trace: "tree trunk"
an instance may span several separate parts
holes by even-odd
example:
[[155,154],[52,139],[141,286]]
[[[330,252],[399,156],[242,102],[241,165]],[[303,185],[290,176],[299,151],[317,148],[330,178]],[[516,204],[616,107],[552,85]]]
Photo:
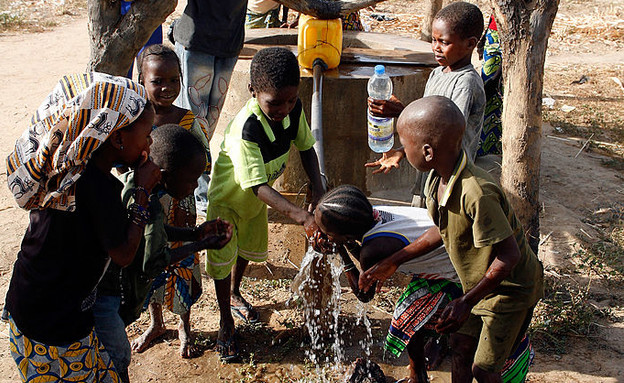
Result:
[[335,19],[349,14],[363,8],[374,5],[385,0],[341,0],[337,1],[327,0],[274,0],[277,2],[295,11],[322,19]]
[[120,2],[107,0],[88,0],[89,30],[91,51],[88,71],[97,71],[115,75],[126,75],[136,55],[147,41],[156,28],[164,22],[167,16],[173,12],[177,4],[177,0],[135,0],[129,12],[122,17],[120,10]]
[[502,140],[503,153],[501,183],[518,218],[525,228],[531,246],[535,252],[539,243],[539,187],[541,148],[542,120],[541,115],[544,65],[548,39],[560,0],[536,0],[530,1],[494,0],[495,16],[499,27],[503,57],[504,96],[502,120],[503,135]]
[[438,11],[442,8],[443,0],[426,0],[425,15],[421,28],[420,39],[424,41],[431,42],[432,38],[431,33],[431,29],[433,20]]

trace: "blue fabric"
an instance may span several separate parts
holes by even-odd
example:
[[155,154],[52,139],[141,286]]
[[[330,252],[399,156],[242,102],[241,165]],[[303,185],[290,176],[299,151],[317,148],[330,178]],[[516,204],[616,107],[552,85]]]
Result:
[[125,329],[125,325],[118,312],[121,304],[121,297],[117,296],[98,296],[93,307],[93,311],[95,323],[95,331],[99,340],[104,346],[114,365],[119,375],[120,379],[124,382],[129,382],[128,369],[131,358],[131,347]]

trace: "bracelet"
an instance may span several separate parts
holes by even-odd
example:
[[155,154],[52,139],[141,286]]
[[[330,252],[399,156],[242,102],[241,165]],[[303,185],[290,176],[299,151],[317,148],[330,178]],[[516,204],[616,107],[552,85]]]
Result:
[[150,199],[150,195],[146,189],[142,186],[137,186],[133,188],[135,194],[140,191],[144,193],[148,201]]
[[146,225],[150,218],[150,214],[146,207],[144,207],[136,203],[133,203],[128,206],[128,210],[129,216],[132,220],[132,222],[138,225]]

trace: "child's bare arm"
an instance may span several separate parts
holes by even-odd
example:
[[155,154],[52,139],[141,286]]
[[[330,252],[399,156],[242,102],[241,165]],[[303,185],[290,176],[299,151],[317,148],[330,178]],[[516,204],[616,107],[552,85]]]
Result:
[[174,264],[194,253],[206,249],[219,249],[225,246],[231,239],[233,231],[233,226],[227,221],[219,219],[208,221],[194,229],[188,230],[194,232],[194,242],[169,250],[170,258],[170,264]]
[[310,190],[311,192],[311,202],[313,209],[320,198],[321,198],[325,191],[323,185],[322,177],[320,173],[318,158],[314,148],[309,149],[304,151],[300,151],[300,156],[303,168],[306,173],[311,184]]
[[390,256],[382,260],[363,273],[359,279],[359,288],[364,291],[368,291],[372,287],[374,283],[378,281],[377,287],[377,291],[380,291],[383,282],[391,276],[397,269],[400,265],[408,261],[428,253],[441,245],[442,241],[438,228],[434,225],[412,243],[395,252]]
[[[142,209],[147,210],[148,206],[148,196],[155,185],[160,182],[161,174],[160,168],[153,163],[145,153],[145,157],[135,170],[135,183],[138,187],[134,197],[136,202]],[[121,244],[115,248],[108,250],[108,254],[113,262],[122,267],[128,266],[133,260],[144,233],[144,228],[145,224],[135,223],[134,219],[128,226],[126,234],[126,240]],[[139,186],[144,191],[139,191]]]
[[305,210],[295,205],[266,183],[264,183],[253,187],[253,191],[259,199],[276,210],[290,218],[299,224],[302,224],[307,234],[310,235],[317,231],[318,227],[314,221],[313,215]]
[[513,234],[502,241],[494,245],[492,254],[494,258],[482,279],[478,282],[476,286],[461,297],[452,301],[446,307],[436,325],[436,331],[443,333],[453,332],[459,329],[467,319],[473,307],[486,296],[492,292],[503,280],[507,278],[520,259],[521,255],[516,241]]

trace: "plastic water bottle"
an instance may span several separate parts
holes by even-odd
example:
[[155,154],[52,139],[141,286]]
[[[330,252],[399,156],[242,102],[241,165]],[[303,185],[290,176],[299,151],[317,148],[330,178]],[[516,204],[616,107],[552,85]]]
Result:
[[[394,134],[393,130],[394,118],[388,118],[372,116],[369,109],[367,114],[368,126],[368,145],[374,152],[381,153],[389,151],[394,146]],[[386,73],[384,65],[377,65],[374,69],[374,75],[369,79],[367,88],[369,97],[378,100],[386,100],[390,99],[393,90],[392,81]]]

